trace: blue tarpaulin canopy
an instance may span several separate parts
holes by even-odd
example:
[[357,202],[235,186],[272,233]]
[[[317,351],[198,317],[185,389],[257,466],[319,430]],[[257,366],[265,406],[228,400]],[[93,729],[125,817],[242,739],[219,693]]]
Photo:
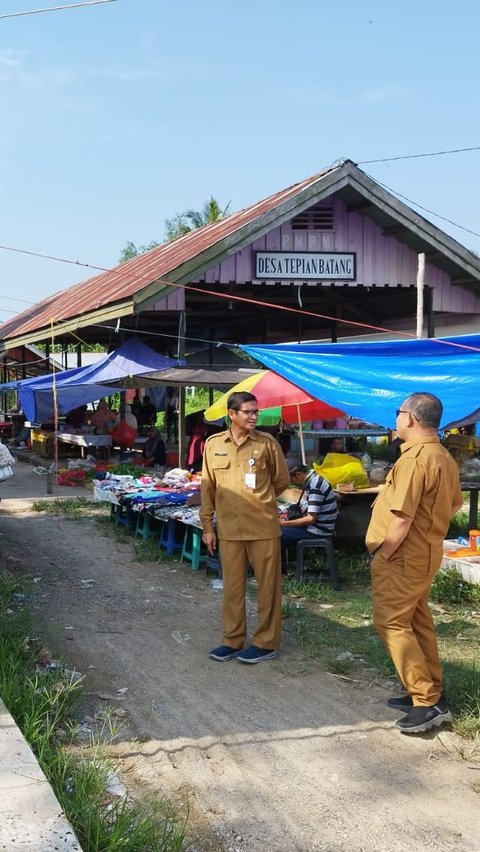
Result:
[[[130,377],[144,375],[177,366],[178,362],[157,353],[137,339],[131,339],[93,365],[73,369],[21,381],[1,385],[0,390],[14,389],[18,391],[20,404],[27,420],[33,422],[41,422],[53,417],[53,389],[55,381],[58,410],[59,414],[65,414],[73,408],[116,393],[123,387],[128,387]],[[116,386],[103,384],[115,380]]]
[[422,391],[433,393],[442,400],[444,407],[442,425],[472,415],[472,421],[480,404],[480,333],[454,337],[375,342],[250,345],[241,347],[244,351],[267,367],[290,380],[311,395],[343,410],[352,416],[390,428],[395,427],[395,411],[410,393]]

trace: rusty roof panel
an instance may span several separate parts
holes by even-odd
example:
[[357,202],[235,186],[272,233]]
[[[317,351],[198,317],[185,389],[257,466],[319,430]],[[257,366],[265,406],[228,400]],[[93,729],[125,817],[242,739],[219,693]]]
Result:
[[48,327],[52,321],[59,322],[128,300],[148,286],[167,277],[170,272],[201,253],[277,207],[320,179],[334,169],[326,169],[319,173],[218,221],[195,230],[175,240],[166,243],[120,265],[50,296],[0,325],[0,340],[6,340]]

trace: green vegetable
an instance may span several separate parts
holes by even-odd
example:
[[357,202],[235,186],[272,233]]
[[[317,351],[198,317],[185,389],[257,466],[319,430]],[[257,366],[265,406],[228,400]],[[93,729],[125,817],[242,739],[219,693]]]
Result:
[[111,473],[117,475],[130,475],[137,479],[144,471],[140,466],[128,462],[124,462],[117,465],[111,469]]

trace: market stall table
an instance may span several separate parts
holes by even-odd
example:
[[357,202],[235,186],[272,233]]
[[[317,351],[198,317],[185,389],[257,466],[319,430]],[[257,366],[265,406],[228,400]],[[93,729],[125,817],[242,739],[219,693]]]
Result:
[[461,490],[464,492],[469,492],[469,529],[478,529],[478,493],[480,489],[480,482],[475,482],[477,483],[463,481],[461,484]]
[[112,445],[112,435],[100,435],[85,433],[76,433],[58,432],[56,435],[58,441],[64,443],[80,447],[82,459],[85,454],[85,449],[92,450],[105,447],[109,458]]
[[377,485],[350,491],[344,491],[338,488],[334,488],[335,496],[339,505],[339,514],[336,525],[336,540],[344,538],[364,538],[371,516],[371,510],[372,504],[383,486]]

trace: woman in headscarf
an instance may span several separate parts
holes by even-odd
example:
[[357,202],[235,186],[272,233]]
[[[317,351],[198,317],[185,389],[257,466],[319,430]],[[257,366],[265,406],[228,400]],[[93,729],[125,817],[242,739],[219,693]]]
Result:
[[108,434],[112,431],[115,414],[108,406],[107,402],[104,400],[100,400],[99,404],[92,417],[92,422],[95,428],[95,434]]

